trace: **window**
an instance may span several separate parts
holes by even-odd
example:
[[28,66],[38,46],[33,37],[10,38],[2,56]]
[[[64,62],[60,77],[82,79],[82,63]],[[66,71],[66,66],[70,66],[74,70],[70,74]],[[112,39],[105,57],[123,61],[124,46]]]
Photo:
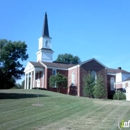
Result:
[[57,70],[56,69],[52,69],[52,75],[56,75],[57,74]]
[[96,80],[97,79],[97,75],[95,71],[92,71],[91,73],[92,77]]
[[75,84],[75,74],[76,73],[72,72],[72,86],[76,85]]
[[39,77],[38,76],[38,73],[36,73],[36,81]]
[[49,48],[49,42],[47,41],[45,41],[45,47],[48,48]]
[[110,84],[111,90],[114,90],[114,84],[115,80],[114,77],[111,77],[110,80]]

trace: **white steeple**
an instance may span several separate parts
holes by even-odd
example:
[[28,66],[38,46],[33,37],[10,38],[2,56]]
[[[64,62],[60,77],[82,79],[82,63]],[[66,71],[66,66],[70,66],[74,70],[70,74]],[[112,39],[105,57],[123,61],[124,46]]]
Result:
[[45,13],[44,21],[43,32],[42,30],[42,35],[39,39],[39,43],[38,52],[36,53],[37,55],[37,61],[50,62],[54,61],[53,60],[53,52],[51,42],[51,37],[49,35],[48,21],[47,17],[47,13]]

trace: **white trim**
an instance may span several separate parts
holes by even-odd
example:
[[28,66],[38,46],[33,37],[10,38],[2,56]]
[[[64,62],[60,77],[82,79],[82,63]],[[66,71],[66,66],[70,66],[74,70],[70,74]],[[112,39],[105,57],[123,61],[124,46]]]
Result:
[[[38,52],[36,52],[36,55],[43,52],[48,52],[52,54],[55,52],[49,48],[43,49],[45,48],[38,50]],[[45,50],[48,49],[50,50]]]
[[43,66],[42,68],[40,67],[35,67],[31,69],[26,71],[25,74],[31,73],[31,72],[35,70],[36,71],[43,71]]
[[46,69],[47,67],[43,62],[39,61],[38,62],[44,66]]
[[78,65],[76,65],[72,67],[68,68],[68,70],[74,69],[75,68],[80,67],[79,63]]
[[117,74],[113,73],[107,73],[107,75],[111,75],[115,76]]
[[34,69],[33,81],[33,89],[35,86],[35,71]]
[[75,72],[74,70],[71,74],[71,81],[73,87],[75,84]]
[[30,89],[32,89],[32,70],[31,73],[31,78]]
[[[28,73],[28,71],[34,68],[34,65],[29,61],[26,66],[24,70],[25,73]],[[27,67],[28,67],[28,68],[27,69]]]
[[26,73],[25,75],[25,80],[24,85],[24,89],[26,89]]
[[30,69],[26,71],[25,70],[25,74],[27,74],[33,71],[34,71],[35,68],[32,68]]
[[46,67],[50,69],[51,69],[64,70],[70,70],[81,66],[77,65],[69,68],[64,68],[52,67]]
[[35,67],[35,70],[36,72],[43,71],[43,68]]
[[63,70],[67,70],[69,69],[62,68],[52,67],[48,67],[48,69],[52,69]]
[[42,50],[38,50],[38,52],[36,52],[36,55],[42,52],[40,51]]
[[29,89],[29,72],[27,75],[27,89]]

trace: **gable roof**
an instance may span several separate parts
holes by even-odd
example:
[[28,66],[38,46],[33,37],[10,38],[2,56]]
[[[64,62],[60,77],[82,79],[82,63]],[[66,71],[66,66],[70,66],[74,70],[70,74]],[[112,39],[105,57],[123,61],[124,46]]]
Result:
[[38,62],[34,62],[30,61],[31,64],[36,67],[44,67]]
[[51,68],[60,68],[67,69],[71,67],[75,66],[75,64],[68,64],[60,63],[46,62],[40,62],[42,63],[38,62],[34,62],[30,61],[31,64],[35,67],[44,67],[43,64],[48,67]]
[[53,68],[59,68],[66,69],[79,65],[81,66],[82,65],[93,60],[94,60],[106,68],[107,67],[94,58],[91,59],[87,60],[78,64],[69,64],[61,63],[47,62],[43,62],[43,60],[40,64],[40,62],[32,62],[31,60],[30,64],[31,63],[36,67],[44,67],[42,64],[42,63],[48,67],[51,68],[55,67]]
[[107,68],[107,73],[129,73],[130,75],[130,72],[123,70],[119,69]]
[[75,66],[75,64],[69,64],[59,63],[45,62],[41,62],[44,64],[48,67],[60,68],[67,69],[71,67]]
[[104,67],[107,68],[107,67],[96,59],[95,58],[91,58],[93,59],[90,59],[80,63],[79,65],[81,66],[82,65],[93,60],[94,60]]

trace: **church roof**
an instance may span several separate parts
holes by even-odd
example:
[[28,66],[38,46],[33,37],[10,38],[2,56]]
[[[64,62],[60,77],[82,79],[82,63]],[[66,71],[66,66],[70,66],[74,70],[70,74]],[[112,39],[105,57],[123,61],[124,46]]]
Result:
[[129,73],[130,75],[130,72],[120,69],[107,68],[107,73]]
[[41,62],[43,63],[48,67],[60,68],[67,69],[71,67],[75,66],[75,64],[67,64],[59,63],[45,62]]
[[[75,66],[75,64],[68,64],[60,63],[46,62],[41,62],[44,64],[48,67],[51,68],[58,68],[67,69],[71,67]],[[36,67],[45,67],[39,62],[34,62],[30,61],[31,64]]]
[[36,67],[44,67],[38,62],[34,62],[30,61],[31,64]]
[[49,31],[48,24],[47,13],[45,13],[44,22],[44,24],[42,32],[42,36],[45,37],[49,37]]
[[107,68],[107,67],[96,59],[94,58],[92,58],[83,62],[79,63],[80,66],[93,60],[94,60],[104,67]]

